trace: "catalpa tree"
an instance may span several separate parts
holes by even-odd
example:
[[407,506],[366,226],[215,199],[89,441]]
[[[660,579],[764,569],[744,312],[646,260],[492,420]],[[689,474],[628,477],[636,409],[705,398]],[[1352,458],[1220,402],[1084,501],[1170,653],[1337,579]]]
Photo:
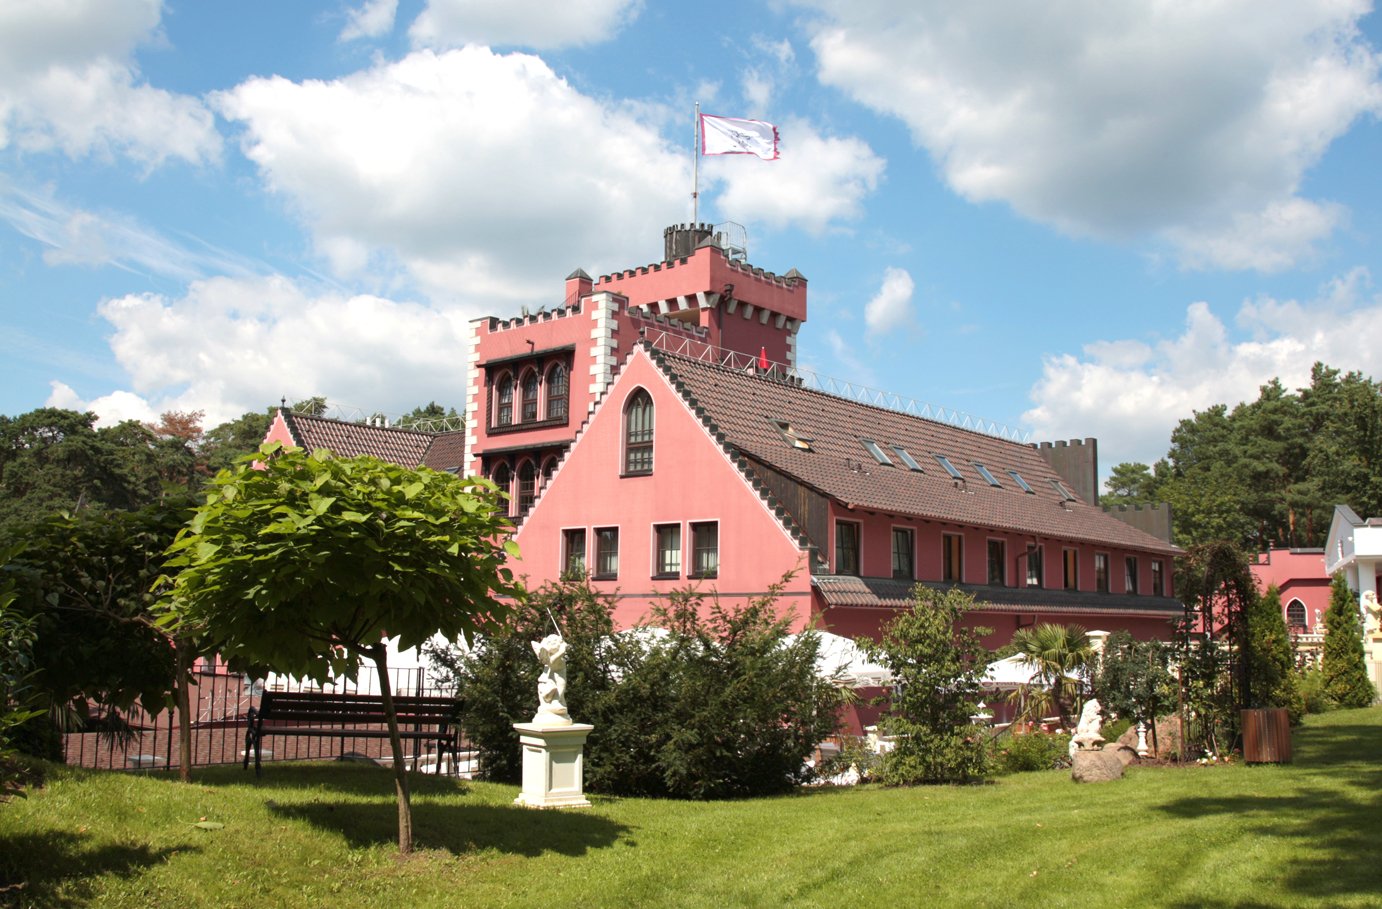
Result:
[[268,442],[260,451],[214,479],[206,500],[173,545],[176,588],[169,602],[174,620],[191,624],[219,642],[225,659],[317,681],[354,677],[366,656],[377,666],[390,736],[398,800],[400,851],[411,851],[411,819],[405,763],[388,674],[386,638],[398,637],[401,650],[416,647],[438,634],[453,642],[505,618],[510,609],[500,598],[519,599],[525,594],[504,561],[519,551],[504,535],[510,530],[497,488],[486,480],[393,465],[371,457],[337,458],[322,449],[311,454]]

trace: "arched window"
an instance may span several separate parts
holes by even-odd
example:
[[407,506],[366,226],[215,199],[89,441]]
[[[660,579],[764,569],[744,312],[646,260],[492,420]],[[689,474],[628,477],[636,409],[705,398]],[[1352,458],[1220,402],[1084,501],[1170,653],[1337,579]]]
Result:
[[532,460],[524,460],[518,471],[517,494],[517,516],[523,517],[530,511],[534,503],[536,495],[536,479],[537,473]]
[[646,474],[652,472],[653,460],[654,409],[652,400],[646,390],[640,389],[632,395],[625,413],[626,425],[625,474]]
[[555,457],[550,457],[544,464],[541,473],[541,484],[544,489],[550,481],[553,474],[556,468],[557,460]]
[[1307,626],[1307,616],[1306,609],[1303,603],[1297,599],[1293,599],[1288,605],[1286,611],[1287,625],[1292,628],[1303,629]]
[[522,382],[522,399],[521,418],[522,422],[536,421],[538,414],[539,380],[536,370],[530,370],[523,375]]
[[568,410],[569,383],[566,368],[559,363],[552,367],[548,374],[547,383],[547,396],[546,419],[559,419],[567,416]]
[[511,374],[505,373],[499,380],[496,390],[496,425],[503,426],[513,424],[513,412],[514,384]]
[[510,513],[509,504],[507,497],[511,492],[511,471],[507,463],[501,462],[494,470],[492,480],[506,496],[505,500],[500,503],[505,514]]

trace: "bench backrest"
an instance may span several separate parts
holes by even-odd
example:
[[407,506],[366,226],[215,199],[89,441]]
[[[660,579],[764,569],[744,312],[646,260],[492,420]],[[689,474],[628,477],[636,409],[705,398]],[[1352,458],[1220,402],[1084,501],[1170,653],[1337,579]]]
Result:
[[[258,711],[259,717],[266,722],[386,724],[382,696],[376,695],[342,694],[310,692],[282,692],[264,691]],[[399,695],[393,698],[399,725],[450,725],[455,723],[462,706],[461,699],[448,697]]]

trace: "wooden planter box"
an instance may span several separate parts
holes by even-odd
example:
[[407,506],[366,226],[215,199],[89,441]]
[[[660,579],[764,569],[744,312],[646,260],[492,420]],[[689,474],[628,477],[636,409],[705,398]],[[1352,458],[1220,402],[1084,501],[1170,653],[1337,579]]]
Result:
[[1291,734],[1288,710],[1282,708],[1241,710],[1244,760],[1248,763],[1290,763],[1292,759]]

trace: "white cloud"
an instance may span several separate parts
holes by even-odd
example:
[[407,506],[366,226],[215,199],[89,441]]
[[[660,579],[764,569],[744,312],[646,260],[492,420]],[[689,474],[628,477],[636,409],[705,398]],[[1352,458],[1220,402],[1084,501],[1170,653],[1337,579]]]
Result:
[[338,40],[347,41],[365,37],[376,38],[389,33],[393,29],[397,10],[398,0],[368,0],[361,6],[349,11],[347,24],[340,34]]
[[381,253],[396,259],[437,299],[548,300],[571,268],[625,267],[632,260],[648,261],[660,252],[662,227],[686,218],[691,174],[688,155],[664,142],[646,111],[610,106],[578,93],[537,57],[471,47],[438,55],[426,50],[337,80],[296,83],[279,77],[253,79],[215,97],[223,115],[245,123],[244,151],[258,166],[269,187],[289,199],[312,228],[319,251],[330,257],[338,274],[350,275]]
[[1067,354],[1046,357],[1041,378],[1029,394],[1037,406],[1023,415],[1023,421],[1033,426],[1035,439],[1098,437],[1107,465],[1129,460],[1153,461],[1165,454],[1174,425],[1213,404],[1255,400],[1261,385],[1278,376],[1289,389],[1308,385],[1312,365],[1319,360],[1336,368],[1376,372],[1376,351],[1382,348],[1382,298],[1361,299],[1361,291],[1370,278],[1361,267],[1327,285],[1317,300],[1305,304],[1262,297],[1242,303],[1236,318],[1237,327],[1250,337],[1237,342],[1203,301],[1189,306],[1184,332],[1178,337],[1149,343],[1136,340],[1104,341],[1085,346],[1083,358]]
[[0,179],[0,217],[22,234],[51,247],[43,252],[43,261],[50,265],[114,266],[128,271],[157,274],[181,280],[190,280],[211,273],[246,275],[266,270],[262,265],[239,255],[203,243],[194,248],[169,239],[125,216],[110,213],[100,214],[73,208],[56,199],[51,191],[28,191],[8,186]]
[[131,55],[138,44],[157,39],[162,0],[17,0],[0,5],[0,149],[12,143],[29,152],[60,150],[70,156],[122,154],[151,167],[171,156],[194,162],[216,159],[222,146],[211,114],[197,99],[141,84]]
[[714,198],[715,209],[730,220],[779,228],[794,224],[818,236],[836,221],[858,220],[863,214],[862,199],[876,189],[883,176],[887,161],[874,153],[867,143],[856,137],[821,136],[807,121],[788,119],[779,124],[780,159],[766,162],[751,156],[722,156],[702,160],[702,178],[723,183],[723,188]]
[[465,393],[466,314],[372,296],[310,292],[284,276],[260,278],[217,278],[193,282],[184,296],[174,299],[154,294],[131,295],[101,303],[97,312],[115,328],[109,342],[117,360],[129,375],[131,387],[86,403],[59,381],[49,402],[92,408],[106,421],[131,416],[142,419],[169,409],[206,410],[208,426],[271,405],[285,395],[291,400],[322,394],[332,401],[400,413],[432,399],[461,408]]
[[606,40],[636,17],[642,6],[642,0],[507,0],[428,0],[427,5],[408,31],[416,46],[439,48],[458,47],[471,44],[502,46],[521,46],[539,49],[586,45]]
[[865,321],[868,333],[874,335],[908,329],[915,325],[915,310],[912,300],[915,284],[909,273],[903,269],[890,267],[886,269],[880,291],[865,305]]
[[[157,422],[159,413],[148,401],[128,391],[118,391],[90,400],[84,400],[70,386],[55,380],[49,383],[52,390],[44,406],[78,411],[95,413],[98,418],[95,425],[99,428],[113,426],[127,420],[135,420],[148,423]],[[163,410],[179,408],[169,407]]]
[[938,164],[949,187],[972,201],[1005,201],[1023,215],[1074,234],[1116,239],[1149,238],[1171,245],[1187,267],[1281,269],[1310,257],[1313,245],[1334,231],[1343,214],[1339,206],[1298,196],[1302,176],[1362,113],[1382,109],[1378,57],[1356,26],[1371,8],[1367,0],[1312,0],[1271,4],[1242,0],[1171,4],[1160,0],[974,3],[935,4],[798,0],[821,11],[812,39],[822,83],[841,88],[861,103],[901,118]]

